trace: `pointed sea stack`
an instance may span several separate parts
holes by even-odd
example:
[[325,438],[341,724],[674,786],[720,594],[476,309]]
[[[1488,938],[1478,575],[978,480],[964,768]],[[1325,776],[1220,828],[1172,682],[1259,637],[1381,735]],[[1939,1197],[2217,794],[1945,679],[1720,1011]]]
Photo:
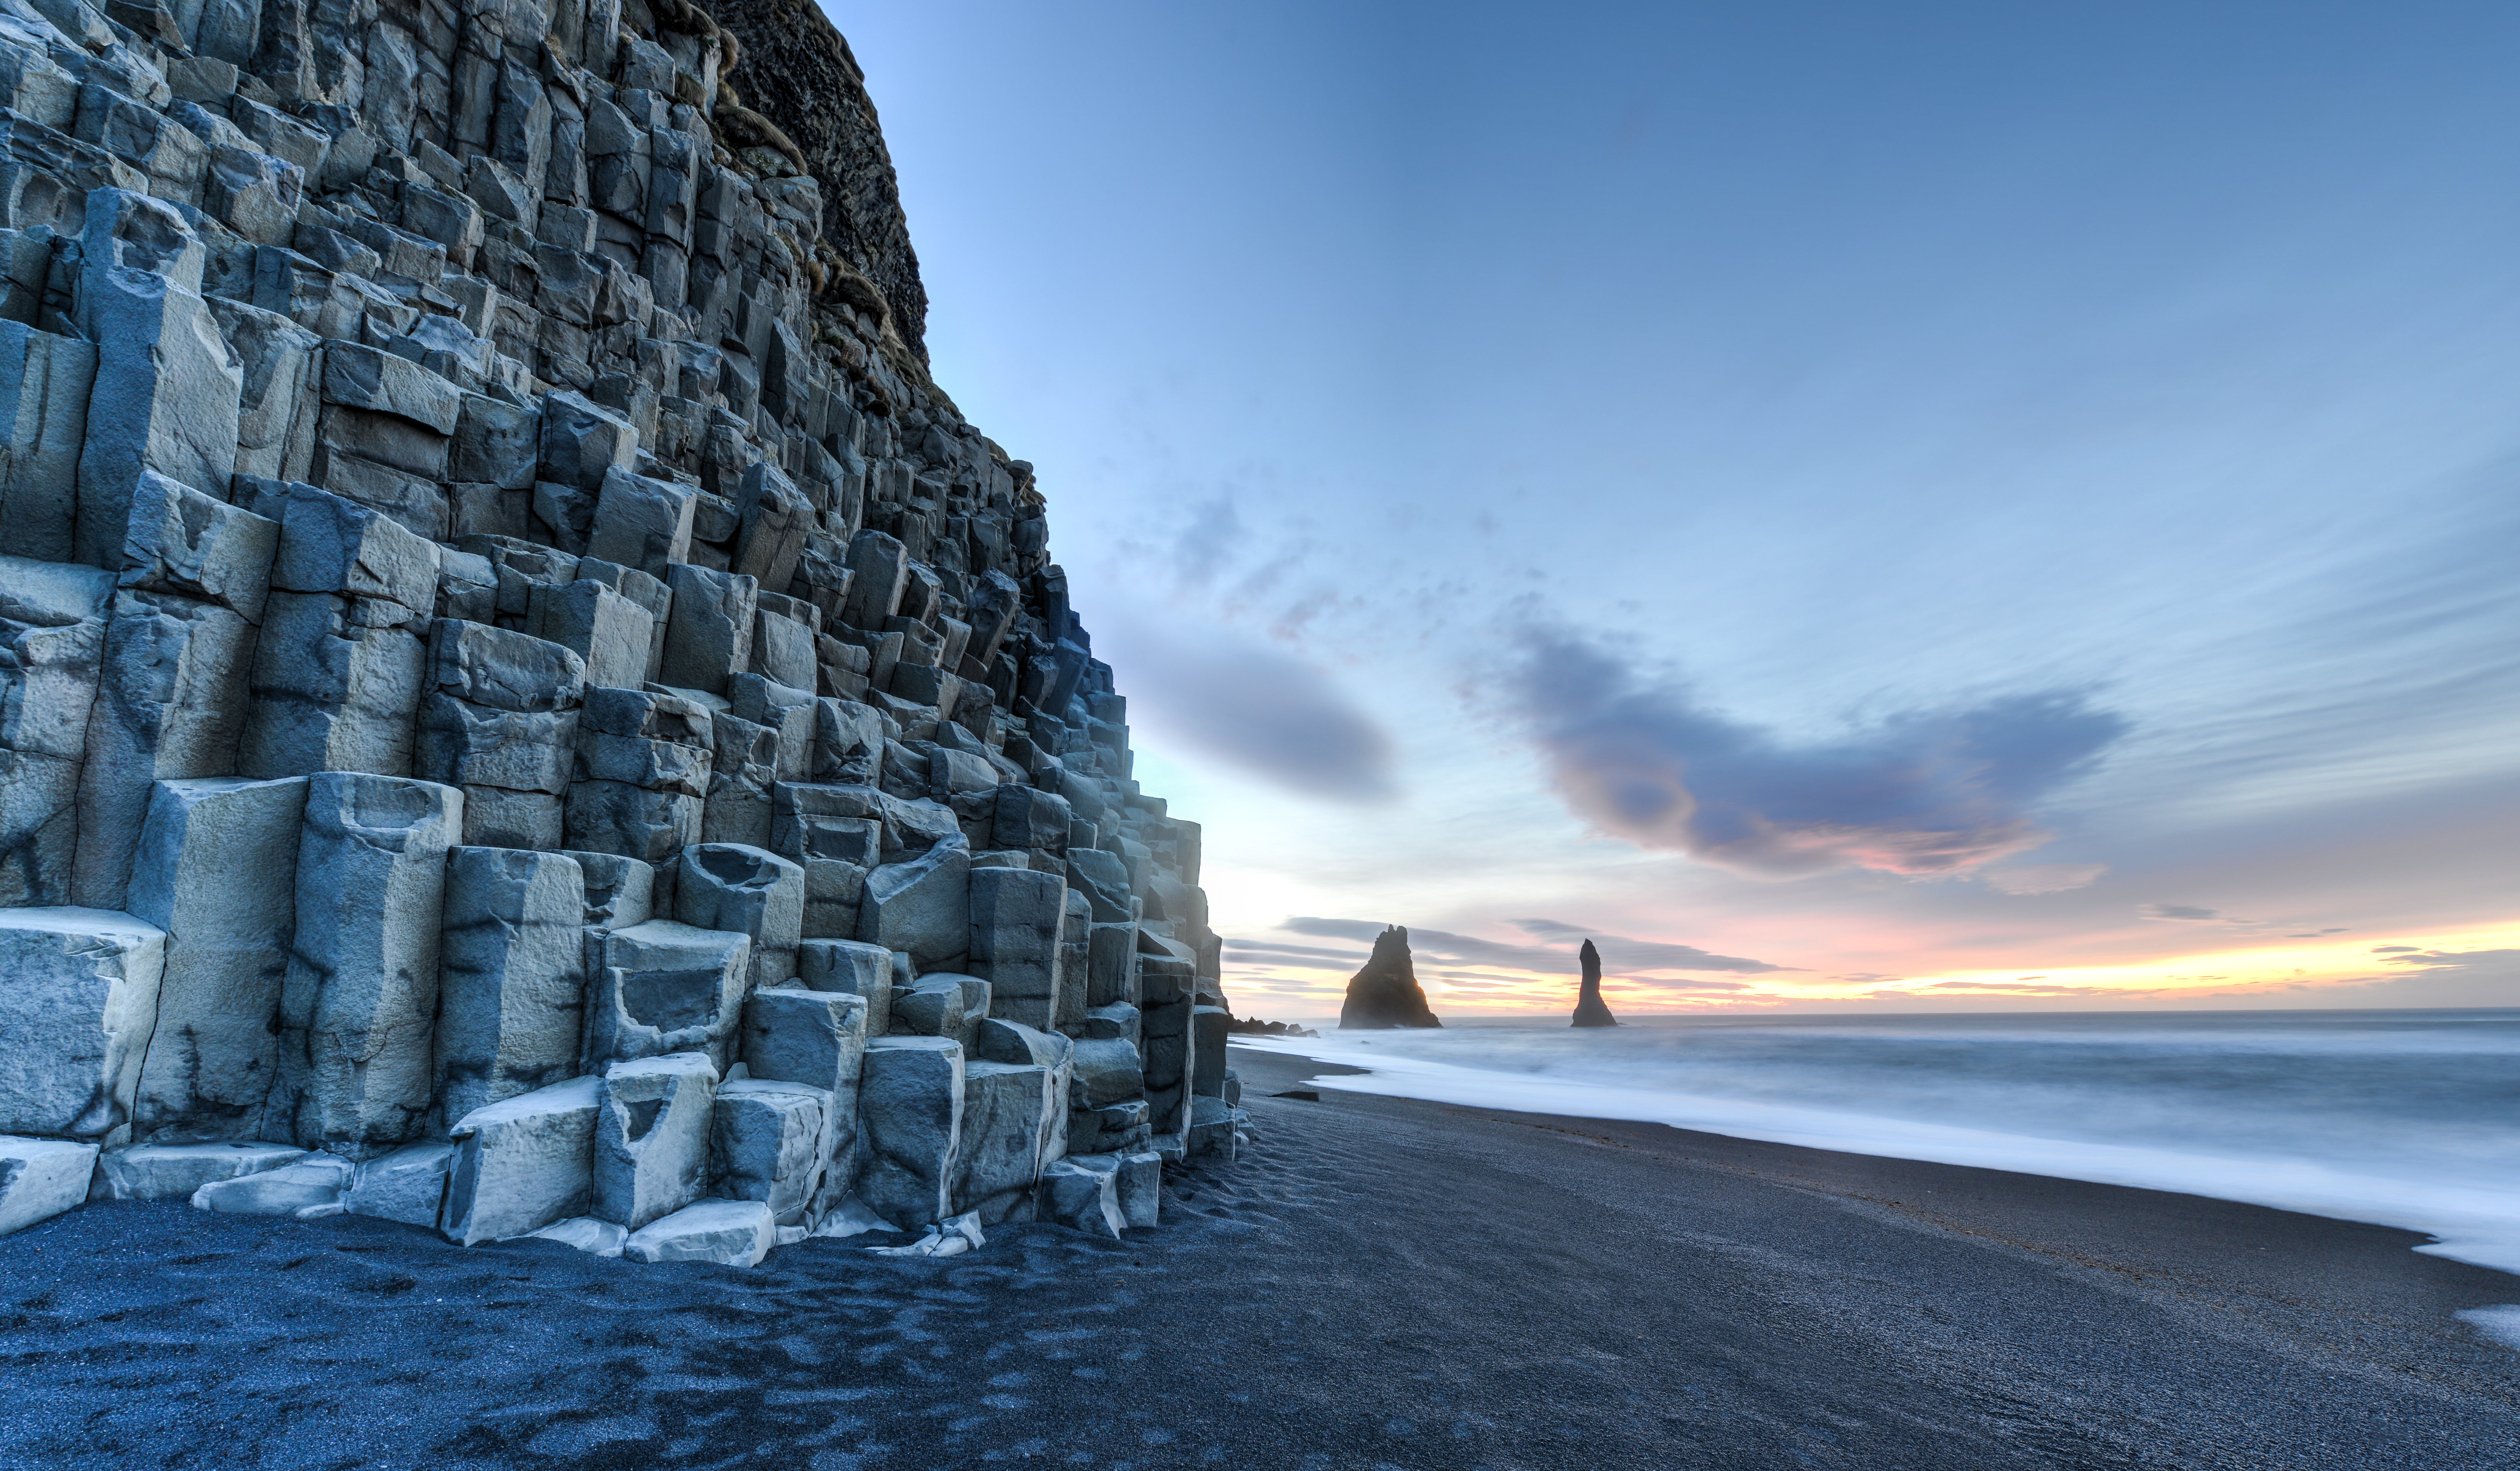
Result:
[[1577,1028],[1598,1028],[1619,1026],[1600,994],[1601,966],[1598,949],[1588,938],[1581,947],[1582,984],[1580,997],[1573,1014],[1572,1027]]
[[1376,939],[1371,958],[1349,983],[1340,1020],[1340,1030],[1374,1030],[1440,1027],[1414,973],[1406,928],[1390,926]]

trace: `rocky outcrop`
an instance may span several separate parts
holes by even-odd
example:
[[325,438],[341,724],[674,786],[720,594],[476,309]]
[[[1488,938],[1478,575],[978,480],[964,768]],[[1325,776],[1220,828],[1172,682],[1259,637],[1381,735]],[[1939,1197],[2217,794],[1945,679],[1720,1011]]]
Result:
[[1104,1234],[1148,1221],[1162,1162],[1232,1149],[1239,1131],[1197,829],[1133,780],[1126,705],[1068,598],[1032,469],[985,437],[929,380],[919,340],[926,307],[884,143],[848,46],[810,4],[733,0],[714,17],[684,0],[0,0],[0,1233],[100,1194],[263,1214],[371,1213],[473,1242],[535,1234],[627,1261],[748,1261],[802,1234],[1051,1216]]
[[724,79],[777,131],[759,144],[792,146],[794,159],[823,186],[823,236],[861,281],[833,281],[832,291],[881,323],[889,322],[907,348],[924,362],[923,326],[928,304],[899,197],[896,177],[861,69],[846,41],[813,0],[719,0],[709,13],[739,48]]
[[1582,945],[1579,956],[1582,969],[1581,990],[1571,1024],[1575,1028],[1596,1028],[1614,1027],[1618,1024],[1600,994],[1601,966],[1598,951],[1591,940],[1587,939]]
[[1385,1030],[1397,1028],[1438,1028],[1442,1025],[1434,1015],[1415,975],[1406,928],[1389,926],[1376,938],[1370,959],[1348,984],[1340,1019],[1340,1030]]

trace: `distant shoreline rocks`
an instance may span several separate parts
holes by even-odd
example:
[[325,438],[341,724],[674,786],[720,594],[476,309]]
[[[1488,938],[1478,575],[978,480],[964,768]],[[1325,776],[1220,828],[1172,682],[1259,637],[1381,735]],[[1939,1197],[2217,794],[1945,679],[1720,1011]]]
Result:
[[1376,939],[1368,962],[1349,982],[1340,1017],[1339,1030],[1435,1029],[1441,1028],[1415,974],[1406,928],[1389,926]]
[[1230,1015],[1226,1030],[1231,1034],[1278,1036],[1299,1038],[1311,1038],[1320,1035],[1317,1031],[1289,1023],[1262,1021],[1256,1018],[1235,1018]]

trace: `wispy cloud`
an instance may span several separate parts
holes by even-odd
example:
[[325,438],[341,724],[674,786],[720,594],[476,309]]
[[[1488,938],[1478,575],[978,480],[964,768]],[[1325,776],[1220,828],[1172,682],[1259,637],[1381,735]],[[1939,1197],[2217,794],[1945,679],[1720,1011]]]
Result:
[[1797,745],[1705,709],[1682,682],[1641,672],[1591,640],[1552,629],[1530,629],[1504,685],[1505,702],[1550,762],[1553,784],[1572,809],[1609,833],[1644,847],[1675,850],[1748,872],[1784,876],[1851,866],[1907,874],[1957,873],[2034,848],[2049,836],[2031,815],[2037,802],[2089,769],[2130,728],[2123,716],[2092,706],[2087,691],[2051,691],[1994,699],[1966,709],[1897,714],[1830,743]]
[[1136,717],[1289,791],[1335,801],[1369,804],[1398,796],[1394,748],[1390,736],[1327,674],[1285,652],[1216,627],[1189,637],[1151,615],[1118,620],[1098,635],[1098,646],[1108,646]]
[[2106,865],[2097,863],[2022,865],[1981,870],[1976,876],[1990,888],[2013,896],[2032,896],[2070,891],[2089,887],[2107,872]]

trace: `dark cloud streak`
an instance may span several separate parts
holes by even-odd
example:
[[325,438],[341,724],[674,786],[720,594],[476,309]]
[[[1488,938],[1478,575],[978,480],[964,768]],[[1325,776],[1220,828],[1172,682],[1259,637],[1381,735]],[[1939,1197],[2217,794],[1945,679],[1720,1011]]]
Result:
[[2123,717],[2091,705],[2085,692],[2057,691],[2002,697],[1961,710],[1896,714],[1832,743],[1794,745],[1702,708],[1688,688],[1668,678],[1648,678],[1588,639],[1535,628],[1523,633],[1521,655],[1503,685],[1506,705],[1549,760],[1557,789],[1573,810],[1614,836],[1756,873],[1784,876],[1854,866],[1907,874],[1953,873],[2036,847],[2049,836],[2030,816],[2036,803],[2092,766],[2130,727]]

